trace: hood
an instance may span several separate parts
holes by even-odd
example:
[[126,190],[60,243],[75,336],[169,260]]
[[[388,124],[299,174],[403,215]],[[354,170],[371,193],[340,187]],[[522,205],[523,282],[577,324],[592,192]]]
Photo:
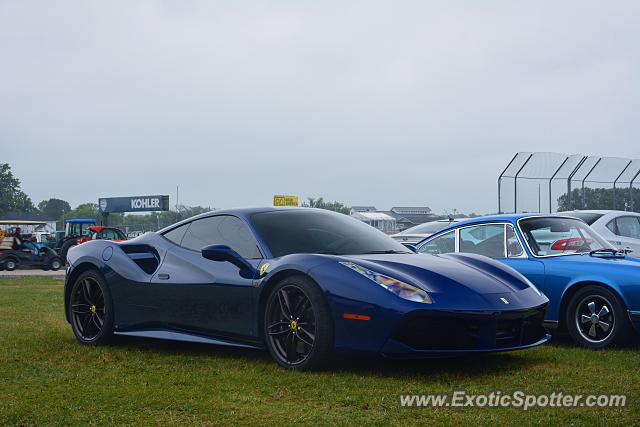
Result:
[[364,267],[419,287],[432,294],[446,294],[454,296],[463,296],[470,293],[482,295],[514,293],[531,287],[530,283],[522,276],[513,270],[491,259],[475,255],[461,254],[452,254],[435,256],[423,254],[386,254],[382,255],[363,255],[343,257]]

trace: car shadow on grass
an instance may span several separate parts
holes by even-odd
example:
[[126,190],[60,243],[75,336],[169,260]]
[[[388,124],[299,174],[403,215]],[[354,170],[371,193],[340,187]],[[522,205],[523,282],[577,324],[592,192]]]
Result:
[[[413,359],[398,359],[366,354],[335,354],[323,370],[342,373],[382,377],[415,377],[423,374],[479,376],[505,373],[510,371],[517,372],[538,364],[543,364],[549,361],[547,357],[528,350],[511,352],[480,354],[454,355]],[[184,355],[210,358],[236,360],[248,363],[255,361],[261,364],[270,363],[276,368],[276,362],[272,360],[267,350],[219,346],[210,344],[168,341],[155,339],[122,336],[118,336],[112,345],[116,347],[148,351],[161,354]]]

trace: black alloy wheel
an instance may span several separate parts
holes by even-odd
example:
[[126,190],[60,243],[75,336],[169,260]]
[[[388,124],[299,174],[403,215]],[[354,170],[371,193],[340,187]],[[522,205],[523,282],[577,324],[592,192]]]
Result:
[[311,281],[304,276],[284,280],[276,286],[267,301],[264,319],[264,334],[267,345],[272,356],[282,367],[293,369],[317,369],[326,361],[333,346],[333,332],[331,319],[328,307],[320,289]]
[[69,304],[69,316],[74,334],[79,342],[83,344],[101,344],[107,341],[112,333],[113,316],[108,289],[102,277],[95,271],[89,271],[82,274],[75,282],[71,292]]

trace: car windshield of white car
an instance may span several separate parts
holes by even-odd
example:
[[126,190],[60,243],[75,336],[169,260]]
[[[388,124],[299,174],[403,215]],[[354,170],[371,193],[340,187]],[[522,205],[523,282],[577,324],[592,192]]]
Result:
[[561,255],[567,255],[579,253],[588,253],[592,251],[606,249],[615,249],[582,221],[576,219],[562,218],[542,217],[540,218],[531,218],[520,221],[521,230],[530,247],[531,251],[538,256]]

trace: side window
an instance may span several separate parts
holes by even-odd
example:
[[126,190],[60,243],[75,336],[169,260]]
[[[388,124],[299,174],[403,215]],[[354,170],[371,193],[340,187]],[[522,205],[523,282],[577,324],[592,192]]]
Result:
[[520,257],[524,254],[524,250],[516,234],[514,229],[512,225],[507,225],[506,228],[507,257],[512,258]]
[[455,231],[451,231],[430,241],[420,248],[420,252],[433,255],[449,253],[455,252]]
[[487,256],[493,258],[505,258],[505,252],[504,241],[505,226],[502,224],[492,224],[488,225],[483,225],[468,227],[460,229],[460,235],[459,252],[472,253]]
[[115,240],[116,238],[115,232],[113,230],[109,229],[105,229],[102,233],[102,239],[111,240]]
[[613,220],[608,223],[607,223],[606,227],[613,233],[617,235],[618,235],[618,231],[616,226],[616,222],[617,221]]
[[188,223],[173,229],[163,234],[163,236],[177,245],[181,245],[184,236],[187,229],[192,223]]
[[617,234],[621,236],[633,238],[640,239],[640,223],[636,217],[628,216],[626,217],[620,217],[616,219],[616,224],[618,232]]
[[206,246],[215,244],[226,245],[233,249],[245,258],[250,259],[262,258],[257,243],[249,230],[242,220],[233,216],[223,215],[200,219],[192,222],[190,227],[186,230],[181,245],[186,248],[199,251]]

